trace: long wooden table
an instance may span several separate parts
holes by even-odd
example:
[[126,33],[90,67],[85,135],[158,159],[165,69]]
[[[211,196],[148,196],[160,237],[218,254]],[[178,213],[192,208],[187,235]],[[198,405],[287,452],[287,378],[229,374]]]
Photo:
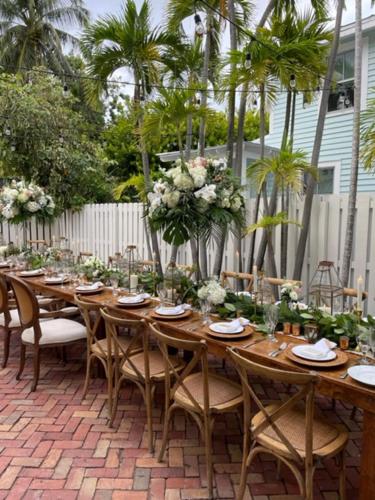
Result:
[[[360,474],[360,500],[369,500],[375,497],[375,389],[358,383],[349,377],[341,380],[340,376],[350,365],[358,362],[358,355],[348,353],[349,360],[346,365],[334,369],[318,370],[320,377],[317,391],[326,396],[348,402],[362,409],[364,413],[363,428],[363,439]],[[181,338],[187,338],[204,339],[207,343],[210,352],[222,358],[227,357],[226,348],[232,346],[244,347],[251,342],[262,338],[262,334],[258,332],[253,332],[252,336],[238,341],[223,341],[214,339],[205,332],[200,315],[192,312],[191,317],[176,321],[161,321],[164,330]],[[294,363],[288,359],[284,353],[275,358],[270,358],[268,354],[276,345],[266,340],[244,348],[252,358],[264,364],[296,371],[307,371],[303,367]],[[111,307],[134,319],[145,319],[150,322],[155,322],[154,318],[150,317],[150,313],[155,306],[155,302],[146,307],[130,308],[117,307],[111,290],[106,289],[101,293],[85,296],[85,299]],[[25,280],[38,292],[56,296],[69,302],[73,301],[75,291],[73,287],[52,286],[44,283],[43,278],[26,278]],[[304,342],[301,338],[276,334],[279,342],[298,343]]]

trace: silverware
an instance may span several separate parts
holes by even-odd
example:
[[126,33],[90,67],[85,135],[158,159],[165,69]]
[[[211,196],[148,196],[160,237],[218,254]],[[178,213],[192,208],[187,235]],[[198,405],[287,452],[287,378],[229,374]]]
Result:
[[263,341],[267,339],[262,338],[260,339],[256,339],[256,340],[249,343],[243,346],[241,346],[241,349],[247,349],[247,348]]
[[342,373],[339,377],[341,379],[345,379],[348,375],[348,370],[346,370],[346,371]]
[[271,357],[276,357],[280,354],[288,347],[288,343],[284,342],[279,346],[279,348],[275,350],[270,352],[268,355]]

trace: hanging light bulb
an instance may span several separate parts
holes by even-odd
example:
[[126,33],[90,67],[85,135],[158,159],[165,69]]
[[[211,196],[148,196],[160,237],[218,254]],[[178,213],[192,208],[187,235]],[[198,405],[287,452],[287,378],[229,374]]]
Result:
[[9,126],[6,126],[5,130],[4,131],[5,135],[9,137],[11,134],[11,130]]
[[251,54],[248,52],[247,52],[245,57],[245,61],[244,66],[246,69],[250,69],[251,67]]
[[255,97],[253,100],[253,106],[256,107],[257,107],[257,103],[258,105],[257,100]]
[[199,14],[195,14],[194,18],[195,24],[195,32],[197,36],[203,36],[205,32],[204,26],[202,22],[201,18]]
[[61,144],[64,143],[64,138],[60,133],[59,140],[59,141]]
[[201,104],[200,94],[197,93],[195,97],[195,101],[198,106]]
[[69,89],[67,84],[65,83],[63,87],[63,97],[66,98],[69,96]]
[[290,77],[290,83],[289,83],[291,88],[294,89],[296,86],[296,78],[294,74],[293,73]]

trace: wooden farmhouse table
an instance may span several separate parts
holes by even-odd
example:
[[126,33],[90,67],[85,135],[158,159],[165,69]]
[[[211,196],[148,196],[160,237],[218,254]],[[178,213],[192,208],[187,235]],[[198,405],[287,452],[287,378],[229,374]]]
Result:
[[[349,361],[344,365],[336,368],[314,370],[319,373],[320,379],[317,389],[322,395],[350,403],[363,410],[363,438],[360,473],[360,500],[369,500],[375,497],[375,388],[368,387],[355,381],[348,376],[344,379],[339,378],[350,366],[358,362],[358,355],[348,353]],[[249,355],[253,359],[263,364],[295,371],[305,371],[308,369],[289,360],[284,352],[275,358],[268,357],[268,353],[275,348],[275,343],[271,343],[266,339],[259,341],[264,337],[261,333],[254,331],[250,337],[235,341],[224,341],[215,339],[205,332],[200,315],[193,312],[190,317],[179,320],[157,321],[165,331],[181,338],[205,339],[210,353],[222,358],[227,357],[226,348],[230,346],[242,347]],[[110,289],[105,289],[101,293],[85,296],[85,299],[122,312],[128,317],[136,319],[144,319],[150,322],[156,322],[150,315],[156,304],[155,300],[146,307],[130,308],[118,307]],[[35,291],[61,298],[69,302],[74,302],[75,289],[68,285],[45,285],[43,277],[23,278]],[[280,342],[297,343],[305,342],[302,338],[284,335],[280,333],[276,336]]]

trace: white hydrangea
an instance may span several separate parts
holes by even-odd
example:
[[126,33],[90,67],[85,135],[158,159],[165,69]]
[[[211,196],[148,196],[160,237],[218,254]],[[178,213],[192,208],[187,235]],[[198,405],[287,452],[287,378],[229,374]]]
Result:
[[18,195],[17,199],[20,203],[24,203],[28,201],[31,195],[32,194],[30,190],[26,189],[21,189],[20,193]]
[[213,203],[216,199],[217,198],[216,189],[216,185],[214,184],[209,184],[211,185],[206,185],[194,193],[194,195],[197,199],[201,198],[209,203]]
[[194,182],[194,186],[197,188],[200,188],[205,184],[207,176],[207,171],[205,167],[201,166],[193,166],[189,167],[189,172]]
[[168,186],[166,182],[164,182],[158,181],[154,183],[153,189],[154,193],[164,193],[167,187]]
[[219,169],[220,170],[225,170],[227,167],[227,163],[226,159],[222,158],[223,159],[216,159],[212,160],[212,166]]
[[194,186],[194,182],[192,178],[189,174],[184,173],[180,173],[175,176],[173,180],[174,184],[177,188],[178,189],[184,191],[191,190]]
[[171,192],[166,193],[162,196],[162,200],[168,207],[169,208],[175,208],[178,204],[180,197],[180,192],[178,191],[173,191]]
[[38,202],[30,201],[26,204],[26,208],[29,212],[33,213],[37,212],[41,208]]
[[235,196],[232,201],[231,205],[231,209],[235,212],[236,212],[240,209],[242,205],[242,201],[240,197],[239,196]]
[[162,201],[162,195],[159,193],[148,193],[148,199],[150,203],[150,215],[161,205]]
[[7,205],[3,208],[2,213],[2,214],[7,220],[11,219],[17,215],[18,215],[19,211],[17,207],[11,205]]
[[171,169],[170,169],[165,173],[166,177],[170,178],[173,180],[177,175],[181,174],[181,168],[182,167],[178,166]]
[[293,291],[291,291],[289,295],[291,300],[294,301],[298,301],[298,296],[297,292]]
[[220,284],[215,281],[211,281],[203,286],[198,290],[197,294],[200,299],[209,301],[211,304],[216,305],[222,304],[225,300],[226,295],[226,291]]
[[196,158],[190,162],[188,163],[194,167],[206,167],[208,163],[207,159],[206,159],[202,157],[198,157]]

